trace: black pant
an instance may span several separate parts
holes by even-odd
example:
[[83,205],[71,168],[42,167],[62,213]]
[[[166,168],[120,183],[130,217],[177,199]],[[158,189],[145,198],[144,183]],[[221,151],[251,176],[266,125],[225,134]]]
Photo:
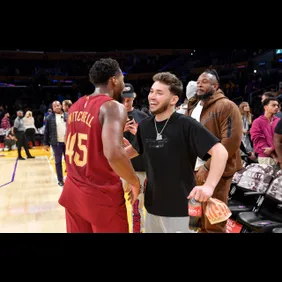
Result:
[[27,143],[28,145],[30,140],[31,141],[34,148],[35,146],[35,129],[33,128],[29,128],[27,129],[26,129],[25,133],[27,141]]
[[19,131],[16,133],[16,137],[18,141],[17,141],[18,157],[19,158],[23,157],[21,155],[21,148],[24,147],[25,152],[28,157],[31,157],[31,155],[28,148],[27,143],[26,137],[24,132],[23,131]]

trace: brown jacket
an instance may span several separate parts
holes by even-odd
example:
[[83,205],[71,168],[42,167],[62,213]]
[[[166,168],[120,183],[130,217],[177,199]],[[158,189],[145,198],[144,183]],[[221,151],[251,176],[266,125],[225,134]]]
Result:
[[[200,119],[201,124],[203,125],[212,133],[218,138],[228,151],[228,159],[225,170],[222,177],[229,177],[231,176],[242,167],[240,151],[241,138],[243,133],[242,130],[242,119],[237,105],[226,97],[222,91],[223,90],[218,89],[215,94],[208,99],[204,104]],[[187,114],[191,116],[193,110],[198,103],[198,99],[193,99],[189,101]],[[210,158],[204,165],[209,169],[211,160]]]

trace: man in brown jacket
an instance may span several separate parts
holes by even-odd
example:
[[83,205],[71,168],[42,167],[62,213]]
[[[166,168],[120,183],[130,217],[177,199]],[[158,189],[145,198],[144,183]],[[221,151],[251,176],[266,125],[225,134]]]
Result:
[[[225,170],[221,179],[214,191],[212,197],[220,200],[227,204],[229,190],[234,173],[242,167],[240,152],[240,148],[242,133],[242,119],[237,105],[226,97],[221,89],[219,89],[219,78],[217,72],[214,70],[208,69],[199,76],[197,82],[197,90],[196,94],[188,103],[187,115],[188,115],[196,119],[218,138],[228,151],[228,159]],[[195,167],[195,173],[197,185],[202,185],[206,180],[210,166],[210,159],[205,162],[198,158]],[[218,224],[211,225],[205,215],[204,215],[202,219],[203,232],[225,232],[226,221]],[[205,209],[205,204],[203,204],[203,208]]]

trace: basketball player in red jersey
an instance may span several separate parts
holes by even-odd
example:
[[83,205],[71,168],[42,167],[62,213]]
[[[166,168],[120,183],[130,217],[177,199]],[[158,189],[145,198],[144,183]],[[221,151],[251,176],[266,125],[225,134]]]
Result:
[[129,231],[126,207],[121,178],[125,179],[130,185],[131,204],[136,200],[140,191],[140,185],[139,180],[123,147],[123,130],[128,117],[125,107],[118,101],[124,88],[124,77],[117,61],[111,58],[96,60],[89,73],[90,82],[96,87],[94,93],[82,97],[72,105],[68,113],[68,117],[66,137],[66,157],[67,177],[58,203],[65,208],[67,233],[92,233],[103,232],[128,233]]

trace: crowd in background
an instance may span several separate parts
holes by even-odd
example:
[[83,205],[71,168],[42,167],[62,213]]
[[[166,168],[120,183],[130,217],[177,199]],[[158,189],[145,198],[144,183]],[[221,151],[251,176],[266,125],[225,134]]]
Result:
[[[172,71],[177,68],[180,69],[179,75],[183,85],[187,85],[189,81],[196,79],[198,75],[187,71],[186,67],[192,62],[194,67],[202,66],[206,64],[219,66],[218,71],[221,78],[221,82],[220,87],[226,96],[238,105],[243,101],[248,102],[252,113],[254,117],[258,117],[261,105],[260,98],[263,92],[268,91],[273,92],[280,100],[282,97],[282,90],[278,83],[282,80],[280,71],[274,73],[266,72],[261,72],[258,74],[250,73],[249,69],[238,69],[231,66],[234,62],[246,61],[255,56],[262,53],[263,49],[252,50],[240,49],[235,49],[231,52],[215,51],[214,50],[208,51],[194,50],[187,61],[187,55],[174,54],[165,56],[158,55],[131,55],[120,61],[120,65],[125,74],[125,81],[132,84],[137,94],[133,104],[135,108],[141,110],[148,110],[148,101],[147,97],[150,90],[151,78],[139,79],[132,81],[127,80],[127,72],[135,73],[142,72],[156,72],[159,70],[167,71]],[[23,87],[0,87],[0,130],[5,128],[8,125],[1,125],[1,121],[8,112],[9,116],[9,121],[12,128],[18,110],[23,110],[24,113],[30,112],[34,120],[35,133],[40,133],[50,108],[52,109],[51,103],[56,100],[61,102],[67,99],[74,102],[83,95],[88,94],[93,92],[93,86],[87,79],[77,82],[67,83],[59,83],[55,84],[50,81],[49,77],[53,75],[61,75],[68,76],[72,75],[87,76],[90,68],[92,64],[90,60],[72,61],[50,61],[46,60],[40,61],[31,61],[27,65],[25,61],[15,60],[1,59],[2,65],[3,66],[0,70],[0,75],[21,76],[26,75],[28,79]],[[185,101],[185,94],[179,99],[178,107]],[[183,56],[187,62],[181,66],[181,60]],[[251,93],[256,93],[253,100],[250,101]],[[230,70],[229,75],[225,75],[225,70]],[[3,136],[3,129],[0,133]]]

